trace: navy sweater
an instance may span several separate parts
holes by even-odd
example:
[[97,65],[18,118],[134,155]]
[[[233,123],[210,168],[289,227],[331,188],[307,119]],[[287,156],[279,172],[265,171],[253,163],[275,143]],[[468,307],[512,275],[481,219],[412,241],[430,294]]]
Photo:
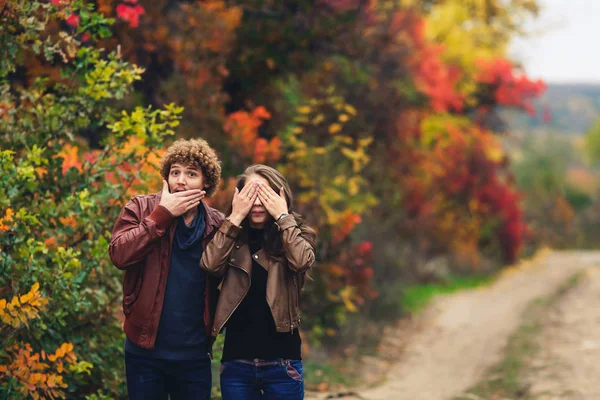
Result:
[[172,245],[171,259],[162,310],[154,349],[144,349],[137,346],[126,339],[125,350],[132,353],[158,359],[186,360],[207,358],[207,339],[205,335],[203,315],[204,311],[205,299],[206,276],[199,266],[199,262],[203,252],[201,241],[205,228],[205,224],[203,208],[199,206],[199,212],[190,226],[186,226],[183,217],[178,218],[176,229]]

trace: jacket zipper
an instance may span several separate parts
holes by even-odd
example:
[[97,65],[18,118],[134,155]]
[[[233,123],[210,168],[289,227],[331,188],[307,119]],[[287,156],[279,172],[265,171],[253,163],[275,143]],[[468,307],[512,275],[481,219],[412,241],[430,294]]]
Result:
[[238,303],[227,317],[223,323],[219,328],[216,333],[218,334],[239,306],[247,294],[249,290],[251,283],[251,277],[248,273],[247,271],[242,268],[234,267],[239,269],[243,271],[248,275],[249,283],[249,285],[243,296],[241,297],[239,302]]
[[[292,307],[293,307],[297,306],[291,301],[290,300],[290,295],[288,295],[288,299],[289,305],[288,307],[290,319],[291,333],[292,336],[294,332],[294,325],[292,313]],[[293,290],[297,290],[297,287],[296,276],[294,272],[293,278],[294,288]],[[289,293],[292,294],[291,290]],[[291,296],[292,298],[293,300],[293,296]]]

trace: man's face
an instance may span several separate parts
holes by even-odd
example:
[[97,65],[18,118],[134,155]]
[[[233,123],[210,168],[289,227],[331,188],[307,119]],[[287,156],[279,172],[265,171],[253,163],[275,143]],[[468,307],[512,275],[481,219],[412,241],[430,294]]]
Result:
[[194,189],[205,189],[206,187],[205,180],[203,175],[201,169],[186,164],[174,163],[171,166],[168,178],[169,189],[171,193]]

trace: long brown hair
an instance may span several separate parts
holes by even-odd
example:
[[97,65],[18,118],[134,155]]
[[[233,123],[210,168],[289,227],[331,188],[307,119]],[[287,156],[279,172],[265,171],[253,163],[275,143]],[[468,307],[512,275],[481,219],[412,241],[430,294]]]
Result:
[[[243,174],[239,175],[236,186],[240,191],[245,185],[248,178],[253,175],[258,175],[264,178],[268,182],[270,187],[278,194],[283,186],[284,193],[288,207],[288,212],[295,220],[301,232],[301,235],[314,249],[316,244],[316,231],[306,224],[302,215],[294,211],[293,196],[289,185],[286,179],[280,172],[273,168],[262,164],[255,164],[246,168]],[[264,240],[263,249],[271,256],[279,257],[284,254],[281,236],[275,223],[273,218],[268,218],[264,228]],[[243,232],[247,232],[249,225],[248,216],[242,221]]]

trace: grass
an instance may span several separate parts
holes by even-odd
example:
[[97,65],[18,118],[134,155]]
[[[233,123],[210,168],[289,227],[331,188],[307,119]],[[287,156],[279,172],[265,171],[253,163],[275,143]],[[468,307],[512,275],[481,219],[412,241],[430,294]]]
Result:
[[518,399],[529,400],[534,398],[528,393],[529,384],[526,380],[527,372],[531,369],[527,361],[540,350],[536,339],[543,326],[544,318],[552,307],[571,289],[582,279],[583,273],[577,273],[572,276],[549,297],[532,301],[523,314],[521,326],[510,336],[503,359],[487,371],[484,378],[476,385],[453,400],[492,399]]
[[402,306],[404,310],[412,314],[418,313],[436,296],[442,294],[449,294],[461,290],[475,288],[491,282],[494,276],[452,276],[447,282],[417,285],[409,287],[403,290],[402,297]]
[[356,377],[354,372],[339,362],[318,363],[307,360],[303,360],[303,366],[306,388],[310,390],[315,390],[319,391],[335,389],[341,387],[347,387],[355,383]]

